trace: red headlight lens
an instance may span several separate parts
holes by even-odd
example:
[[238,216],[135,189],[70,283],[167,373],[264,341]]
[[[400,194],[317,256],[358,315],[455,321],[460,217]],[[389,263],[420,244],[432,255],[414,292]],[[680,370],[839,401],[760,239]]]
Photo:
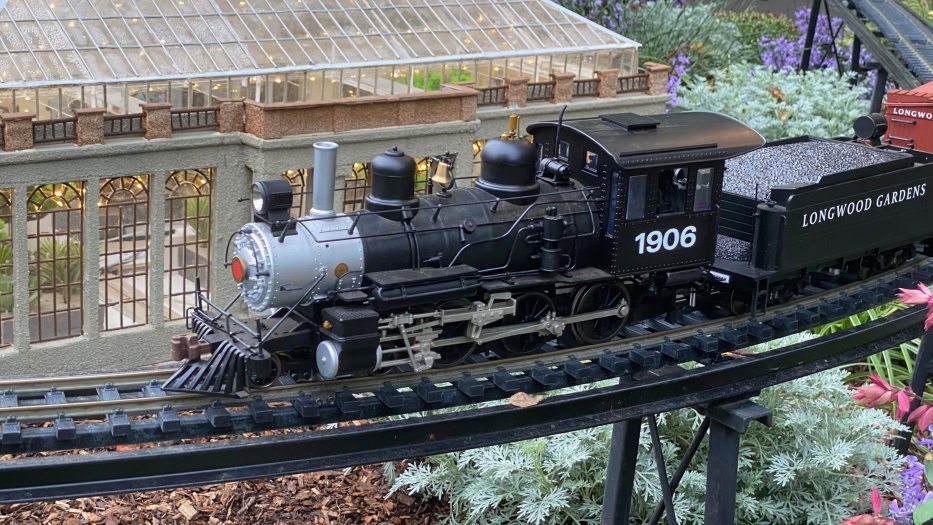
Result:
[[246,267],[243,262],[238,256],[234,256],[231,263],[231,271],[234,281],[238,283],[242,282],[246,277],[247,272]]

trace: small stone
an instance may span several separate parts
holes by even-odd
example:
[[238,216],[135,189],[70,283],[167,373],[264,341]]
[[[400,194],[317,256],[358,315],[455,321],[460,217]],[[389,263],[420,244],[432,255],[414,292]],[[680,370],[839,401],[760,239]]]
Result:
[[751,243],[723,235],[718,235],[716,247],[716,258],[738,261],[749,261],[751,257]]

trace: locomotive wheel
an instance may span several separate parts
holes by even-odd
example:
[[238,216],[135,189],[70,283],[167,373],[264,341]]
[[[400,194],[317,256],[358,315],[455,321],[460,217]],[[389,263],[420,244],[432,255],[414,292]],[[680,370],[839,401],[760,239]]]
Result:
[[[555,302],[547,295],[540,292],[529,292],[517,297],[515,314],[503,318],[502,324],[506,326],[537,321],[543,318],[550,312],[555,310]],[[552,334],[541,335],[537,333],[528,333],[505,338],[500,341],[502,349],[509,355],[524,355],[536,352],[546,343],[554,338]]]
[[277,354],[270,353],[272,366],[273,371],[268,378],[262,378],[255,382],[252,378],[249,378],[249,387],[252,389],[259,389],[266,388],[273,385],[278,378],[283,372],[283,365],[280,358]]
[[622,312],[622,316],[613,316],[574,323],[570,327],[576,340],[585,344],[599,344],[610,340],[619,332],[626,323],[629,315],[630,297],[626,287],[618,281],[613,281],[592,284],[579,289],[575,294],[571,306],[571,315],[574,315],[612,308]]
[[[441,355],[441,358],[434,361],[434,368],[446,368],[458,365],[465,361],[477,348],[477,344],[473,342],[435,348],[435,351]],[[445,324],[442,328],[440,339],[462,336],[470,322],[466,321]],[[439,304],[438,309],[449,309],[462,308],[470,306],[471,302],[465,299],[456,299]]]

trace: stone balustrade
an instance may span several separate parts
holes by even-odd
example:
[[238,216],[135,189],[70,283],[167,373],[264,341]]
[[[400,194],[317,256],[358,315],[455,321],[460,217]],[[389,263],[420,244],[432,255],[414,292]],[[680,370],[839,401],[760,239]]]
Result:
[[[553,73],[549,82],[530,84],[526,77],[507,79],[502,86],[477,89],[461,84],[447,84],[439,91],[396,95],[359,97],[324,101],[265,104],[242,99],[221,99],[215,107],[174,109],[167,103],[142,104],[142,113],[130,115],[106,115],[103,108],[77,109],[73,117],[50,120],[36,120],[33,113],[0,113],[0,149],[7,151],[31,149],[38,143],[73,143],[79,146],[101,144],[109,136],[141,136],[148,140],[172,138],[173,132],[194,130],[224,133],[246,132],[262,139],[274,139],[295,135],[340,132],[365,129],[477,120],[477,106],[526,107],[530,100],[563,105],[579,97],[612,98],[635,90],[650,95],[665,95],[671,66],[649,62],[644,65],[644,73],[620,77],[618,69],[596,71],[593,79],[576,79],[574,73]],[[637,86],[634,90],[623,86]]]

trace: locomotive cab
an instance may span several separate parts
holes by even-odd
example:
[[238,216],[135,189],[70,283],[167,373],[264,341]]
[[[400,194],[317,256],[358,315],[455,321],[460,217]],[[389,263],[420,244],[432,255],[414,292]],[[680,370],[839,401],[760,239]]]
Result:
[[759,134],[730,117],[708,112],[684,112],[647,117],[626,113],[566,121],[562,123],[546,122],[529,127],[545,157],[553,156],[566,163],[577,178],[600,189],[601,197],[607,204],[601,217],[603,252],[607,254],[606,266],[616,277],[666,271],[666,283],[671,284],[689,282],[700,275],[693,269],[713,262],[724,163],[727,158],[755,149],[765,143]]

